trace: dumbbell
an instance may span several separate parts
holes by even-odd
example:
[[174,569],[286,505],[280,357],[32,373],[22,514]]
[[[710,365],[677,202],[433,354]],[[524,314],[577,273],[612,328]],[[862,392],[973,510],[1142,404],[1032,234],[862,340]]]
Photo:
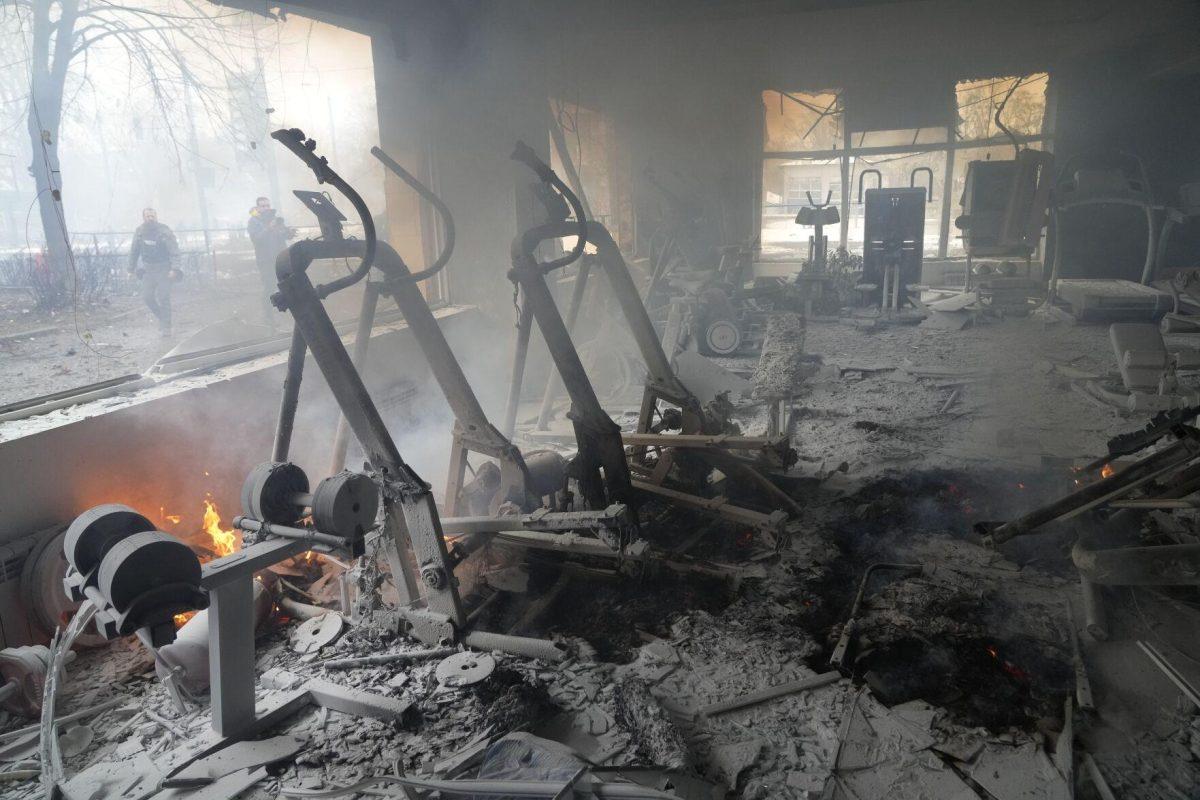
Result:
[[374,523],[380,502],[379,487],[370,477],[360,473],[344,471],[322,480],[311,493],[308,478],[299,466],[286,462],[266,462],[255,467],[248,475],[242,490],[242,505],[245,515],[255,521],[275,526],[296,526],[306,515],[311,514],[315,530],[323,534],[343,538],[354,550]]
[[128,635],[142,628],[148,629],[155,647],[174,639],[173,617],[177,614],[208,607],[207,595],[201,589],[201,566],[197,555],[182,541],[155,529],[148,519],[133,509],[119,504],[105,504],[88,510],[74,520],[64,536],[64,553],[71,568],[64,582],[68,595],[77,600],[91,599],[98,609],[97,627],[106,638]]
[[[0,649],[0,706],[11,713],[26,717],[37,717],[41,711],[44,684],[50,661],[50,650],[44,645],[33,645]],[[69,651],[66,655],[66,664],[75,658],[74,652]]]

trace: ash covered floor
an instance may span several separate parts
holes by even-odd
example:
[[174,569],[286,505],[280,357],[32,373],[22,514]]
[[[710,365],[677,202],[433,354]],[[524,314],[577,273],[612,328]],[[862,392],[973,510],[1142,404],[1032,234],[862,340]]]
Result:
[[[622,577],[605,567],[565,567],[551,554],[489,576],[494,583],[526,590],[501,594],[480,617],[485,628],[556,638],[570,654],[558,665],[497,653],[466,671],[483,678],[466,686],[436,675],[446,656],[395,634],[386,613],[345,631],[325,646],[304,654],[298,615],[279,609],[257,642],[260,712],[310,685],[350,694],[333,704],[372,706],[367,715],[309,705],[264,734],[259,760],[204,785],[166,790],[158,797],[307,797],[383,774],[421,780],[465,778],[506,765],[495,743],[504,736],[512,754],[548,739],[566,745],[587,763],[616,768],[685,797],[808,798],[1102,798],[1088,772],[1094,766],[1119,798],[1192,798],[1200,795],[1200,721],[1195,708],[1134,645],[1149,640],[1184,674],[1200,676],[1192,652],[1196,610],[1187,596],[1137,588],[1111,592],[1109,642],[1085,634],[1077,577],[1068,554],[1074,533],[1058,529],[988,549],[971,530],[975,522],[1010,518],[1072,490],[1072,464],[1101,455],[1110,436],[1146,423],[1097,406],[1070,383],[1111,371],[1106,329],[1029,318],[942,332],[906,326],[866,330],[836,322],[809,322],[805,349],[825,362],[796,395],[792,439],[800,456],[790,493],[803,511],[775,543],[679,509],[651,508],[647,533],[669,557]],[[138,797],[212,738],[207,708],[176,712],[144,649],[122,642],[78,657],[63,688],[60,715],[116,698],[115,705],[62,730],[68,797]],[[278,588],[290,601],[334,605],[336,563],[297,563]],[[829,673],[865,571],[873,563],[906,566],[875,571],[852,625],[853,655],[842,674]],[[37,743],[29,735],[5,733],[0,747],[15,771]],[[408,652],[412,659],[334,669],[331,660]],[[750,704],[747,695],[793,682],[800,687]],[[752,412],[739,418],[746,433],[759,432],[766,421]],[[32,784],[13,783],[4,796],[38,797]],[[1095,708],[1079,709],[1081,673]],[[398,791],[395,784],[377,783],[357,795]],[[673,778],[634,766],[676,769]],[[4,730],[15,731],[27,721],[9,718]]]

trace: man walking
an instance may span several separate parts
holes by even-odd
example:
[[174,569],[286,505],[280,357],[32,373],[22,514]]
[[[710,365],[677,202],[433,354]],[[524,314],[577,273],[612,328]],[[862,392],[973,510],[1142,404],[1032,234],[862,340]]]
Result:
[[275,260],[279,253],[286,248],[291,233],[282,219],[271,206],[271,201],[266,196],[261,196],[256,199],[256,205],[251,211],[247,226],[247,232],[254,246],[256,263],[262,284],[265,316],[266,323],[271,330],[275,329],[275,317],[269,301],[270,296],[277,290],[277,284],[275,270]]
[[139,226],[134,234],[129,263],[129,272],[138,276],[142,280],[143,300],[157,319],[160,333],[164,338],[171,336],[171,283],[182,275],[178,269],[179,249],[175,235],[168,226],[158,222],[155,209],[146,207],[143,211],[143,224]]

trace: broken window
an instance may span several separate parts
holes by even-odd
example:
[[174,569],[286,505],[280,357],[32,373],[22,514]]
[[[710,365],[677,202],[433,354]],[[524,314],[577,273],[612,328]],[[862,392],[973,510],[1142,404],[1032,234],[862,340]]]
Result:
[[842,144],[840,96],[836,91],[810,92],[790,92],[769,90],[762,93],[764,120],[764,150],[768,152],[783,151],[820,151],[838,149]]
[[[1049,133],[1043,129],[1046,120],[1047,90],[1050,77],[1046,72],[1024,76],[961,81],[956,86],[956,104],[957,108],[956,139],[967,142],[986,140],[1005,135],[1003,128],[1007,128],[1014,134],[1020,136],[1041,136]],[[997,107],[1001,105],[1000,126],[996,122]]]
[[[1019,145],[1049,149],[1052,133],[1047,109],[1048,73],[966,80],[956,83],[954,116],[938,126],[845,131],[847,114],[865,128],[889,124],[886,110],[869,104],[867,114],[854,104],[857,96],[860,107],[868,95],[830,90],[817,92],[763,91],[764,143],[761,191],[761,239],[763,260],[800,260],[806,257],[811,229],[794,225],[795,213],[808,203],[807,191],[817,203],[827,200],[839,207],[842,222],[835,241],[854,252],[862,247],[864,226],[858,188],[922,186],[926,188],[925,245],[926,256],[962,255],[961,238],[952,220],[961,213],[960,199],[968,161],[979,158],[1012,158],[1014,137]],[[950,208],[945,208],[947,170],[954,176],[949,194]],[[869,170],[879,170],[882,180],[873,175],[861,178]]]
[[[613,127],[609,119],[598,111],[578,104],[551,98],[550,105],[553,121],[558,127],[573,169],[579,176],[590,217],[605,225],[618,243],[627,242],[632,234],[632,204],[629,192],[627,149],[616,146]],[[552,132],[549,145],[552,168],[570,184],[570,174],[558,149]]]

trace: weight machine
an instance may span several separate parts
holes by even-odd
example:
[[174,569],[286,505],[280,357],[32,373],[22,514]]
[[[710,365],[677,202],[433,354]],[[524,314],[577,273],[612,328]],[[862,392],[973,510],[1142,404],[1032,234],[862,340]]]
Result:
[[[515,420],[532,323],[536,320],[572,403],[568,416],[574,427],[579,452],[571,468],[591,508],[603,502],[631,502],[632,488],[776,534],[781,530],[787,514],[766,514],[734,505],[725,498],[705,498],[663,486],[678,453],[685,453],[694,462],[715,462],[725,471],[746,475],[759,486],[787,504],[795,503],[756,470],[759,464],[785,468],[795,459],[785,437],[734,437],[721,432],[718,422],[708,417],[697,398],[675,375],[617,244],[603,225],[586,219],[580,201],[570,189],[526,144],[518,142],[513,157],[533,170],[542,183],[538,190],[550,219],[515,238],[511,247],[512,267],[509,276],[523,293],[507,418]],[[544,276],[575,261],[589,242],[593,247],[648,370],[636,431],[625,435],[600,405]],[[576,244],[566,255],[544,263],[537,261],[536,250],[543,241],[576,235]],[[660,401],[676,408],[656,422]],[[758,465],[734,454],[738,452],[754,452]],[[649,450],[659,450],[659,459],[652,466],[646,458]],[[680,434],[662,434],[662,430],[681,430]]]
[[[350,560],[367,554],[369,538],[388,558],[401,604],[397,610],[414,636],[427,644],[460,643],[482,649],[499,649],[550,661],[561,660],[563,653],[549,641],[473,630],[453,572],[471,551],[449,550],[430,488],[402,458],[323,303],[323,299],[366,278],[374,265],[385,277],[383,285],[412,320],[425,318],[411,302],[416,282],[429,272],[410,274],[395,250],[377,240],[370,212],[360,196],[315,151],[316,143],[294,128],[271,134],[313,170],[319,183],[331,185],[352,204],[364,228],[364,241],[345,239],[333,203],[307,197],[321,223],[323,239],[295,242],[276,259],[279,291],[271,301],[295,320],[271,460],[250,471],[242,490],[243,513],[233,523],[246,533],[244,549],[202,565],[193,551],[131,508],[110,503],[87,510],[70,525],[63,544],[69,567],[64,585],[70,598],[93,604],[98,631],[107,639],[136,634],[154,653],[174,640],[176,614],[208,608],[210,681],[214,730],[232,737],[256,729],[254,682],[253,579],[257,571],[310,550]],[[287,461],[307,352],[320,368],[348,427],[362,445],[368,464],[363,472],[342,471],[319,482],[313,491],[302,468]],[[511,519],[460,520],[464,534],[516,529],[511,538],[520,541],[519,532],[556,530],[548,512]],[[578,529],[628,528],[625,507],[605,502],[592,507],[603,511],[563,515]],[[316,259],[359,258],[353,272],[321,285],[314,285],[306,272]],[[442,377],[466,384],[459,371],[443,373]]]

